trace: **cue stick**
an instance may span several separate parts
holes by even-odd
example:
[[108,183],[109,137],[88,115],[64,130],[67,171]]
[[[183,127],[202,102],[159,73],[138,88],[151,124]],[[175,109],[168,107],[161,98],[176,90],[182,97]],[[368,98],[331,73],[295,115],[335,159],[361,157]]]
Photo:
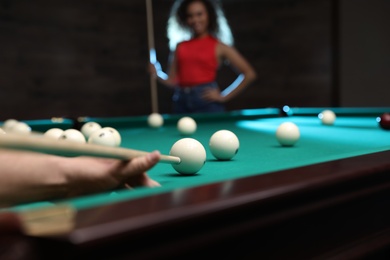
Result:
[[[154,52],[153,56],[157,55],[155,53],[154,38],[153,19],[152,0],[146,0],[147,25],[148,40],[149,54],[149,61],[153,60],[151,59],[152,54],[150,53]],[[157,86],[157,82],[154,76],[150,74],[150,84],[151,94],[152,112],[154,113],[158,113],[158,105]]]
[[[100,145],[85,143],[86,144],[62,140],[57,140],[46,137],[42,135],[34,134],[27,135],[8,133],[6,134],[0,134],[0,148],[6,148],[16,150],[20,150],[36,152],[69,157],[80,156],[87,156],[127,160],[146,155],[150,152],[118,147],[111,147]],[[160,162],[174,164],[179,164],[181,161],[179,157],[166,155],[161,155]]]

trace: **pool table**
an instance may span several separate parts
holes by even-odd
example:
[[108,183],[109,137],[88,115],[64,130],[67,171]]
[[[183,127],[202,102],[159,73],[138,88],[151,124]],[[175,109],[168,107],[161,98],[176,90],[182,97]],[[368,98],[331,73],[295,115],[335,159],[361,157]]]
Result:
[[[156,188],[136,188],[132,190],[116,190],[70,199],[55,201],[44,201],[19,205],[2,210],[22,217],[29,216],[37,219],[25,223],[25,231],[1,233],[0,242],[3,246],[0,255],[11,256],[20,259],[53,259],[88,257],[92,259],[139,259],[216,256],[235,258],[292,258],[296,259],[321,258],[387,257],[390,251],[390,131],[381,129],[375,119],[390,108],[291,108],[285,107],[244,110],[213,114],[194,114],[193,118],[197,121],[197,132],[191,136],[203,144],[207,153],[206,163],[197,174],[186,176],[178,174],[169,163],[160,163],[149,171],[149,175],[163,186]],[[86,122],[93,121],[116,128],[122,136],[121,146],[144,151],[158,150],[167,155],[174,142],[184,137],[175,128],[180,115],[163,115],[165,121],[163,128],[155,129],[148,127],[145,116],[108,118],[81,117],[73,120],[72,128],[79,128]],[[233,131],[240,139],[240,149],[231,161],[217,161],[208,150],[208,140],[213,133],[221,128]],[[282,147],[274,137],[278,125],[286,121],[296,122],[301,134],[299,141],[293,147]],[[322,125],[317,116],[323,109],[332,109],[338,114],[334,126]],[[50,128],[50,124],[38,129]],[[24,249],[22,253],[19,249],[22,245]]]

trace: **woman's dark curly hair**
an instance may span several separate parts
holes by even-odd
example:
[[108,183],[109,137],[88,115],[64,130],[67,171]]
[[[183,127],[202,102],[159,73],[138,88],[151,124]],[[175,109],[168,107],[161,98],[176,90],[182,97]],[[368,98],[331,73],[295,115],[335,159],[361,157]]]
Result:
[[192,29],[188,26],[187,21],[187,10],[190,3],[197,2],[203,3],[206,8],[206,12],[208,13],[208,18],[209,22],[208,27],[208,32],[222,42],[228,45],[232,46],[234,41],[231,30],[223,11],[221,5],[220,0],[176,0],[173,5],[171,9],[170,14],[167,25],[167,37],[169,40],[169,47],[171,51],[175,50],[178,43],[187,40],[191,39],[192,35]]
[[216,4],[218,4],[214,1],[208,0],[184,0],[176,2],[178,5],[172,11],[176,13],[174,14],[178,22],[178,24],[184,28],[189,29],[187,22],[187,10],[189,5],[194,2],[198,2],[202,3],[205,7],[208,15],[209,24],[208,25],[208,30],[210,34],[216,35],[218,32],[219,28],[217,16],[217,9]]

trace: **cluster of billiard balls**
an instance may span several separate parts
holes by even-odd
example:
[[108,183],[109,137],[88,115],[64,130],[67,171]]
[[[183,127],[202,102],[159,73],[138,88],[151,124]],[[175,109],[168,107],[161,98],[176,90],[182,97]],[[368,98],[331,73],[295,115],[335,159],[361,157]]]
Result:
[[[64,130],[59,128],[52,128],[43,133],[43,136],[48,138],[60,140],[64,140],[79,143],[88,143],[102,145],[107,146],[116,147],[120,146],[121,142],[121,137],[118,131],[111,127],[103,127],[99,124],[95,122],[88,122],[83,125],[80,131],[76,129],[68,129]],[[23,122],[13,119],[9,119],[5,121],[0,132],[4,133],[31,134],[31,127],[27,123]]]
[[55,139],[61,140],[65,140],[80,143],[86,143],[99,145],[113,147],[119,147],[121,143],[121,136],[119,132],[115,128],[111,127],[102,127],[99,123],[93,122],[88,122],[82,125],[81,130],[73,129],[68,129],[64,130],[57,128],[52,128],[48,130],[44,133],[44,136]]
[[28,134],[32,133],[31,132],[31,128],[27,123],[19,121],[15,119],[8,119],[4,121],[1,129],[0,132],[4,134],[5,133]]
[[[175,142],[172,147],[169,154],[172,156],[176,156],[180,158],[181,162],[178,164],[172,164],[173,168],[181,174],[193,174],[199,171],[205,163],[206,159],[206,151],[203,145],[198,140],[189,137],[185,137]],[[209,140],[208,146],[210,151],[215,158],[219,160],[230,160],[237,154],[239,147],[239,138],[231,131],[223,129],[224,130],[219,130],[212,134]],[[177,129],[181,135],[189,136],[195,133],[197,128],[197,124],[195,120],[188,116],[184,116],[177,121]],[[162,126],[164,122],[163,117],[157,113],[152,113],[147,120],[150,127],[154,128],[158,128]]]
[[46,137],[59,140],[64,140],[79,143],[86,143],[106,146],[115,147],[119,147],[121,143],[121,137],[119,133],[115,128],[109,127],[103,127],[99,124],[95,122],[87,122],[82,126],[80,130],[74,129],[68,129],[64,130],[57,128],[52,128],[46,131],[43,135]]

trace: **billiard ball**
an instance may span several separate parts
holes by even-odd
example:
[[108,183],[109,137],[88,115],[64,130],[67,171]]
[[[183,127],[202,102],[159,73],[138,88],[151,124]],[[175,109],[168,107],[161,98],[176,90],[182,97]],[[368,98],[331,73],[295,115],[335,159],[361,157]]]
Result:
[[291,122],[284,122],[278,126],[276,133],[276,138],[279,143],[283,146],[292,146],[298,141],[300,137],[300,133],[299,129],[297,125]]
[[5,120],[2,127],[3,127],[3,130],[7,132],[12,130],[13,126],[17,124],[19,121],[15,119],[8,119],[6,120]]
[[153,113],[149,115],[147,119],[148,125],[153,128],[159,128],[164,124],[164,120],[161,114],[157,113]]
[[209,148],[214,157],[220,160],[229,160],[233,158],[237,153],[239,148],[239,141],[237,136],[232,132],[228,130],[219,130],[212,135],[209,141]]
[[48,130],[43,134],[46,137],[56,139],[58,140],[61,135],[65,131],[59,128],[52,128]]
[[64,140],[79,143],[86,143],[86,140],[83,134],[79,131],[75,129],[66,129],[68,130],[64,130],[64,131],[60,136],[58,139],[60,140]]
[[88,143],[93,144],[101,145],[106,146],[115,147],[116,145],[116,140],[113,133],[108,129],[107,128],[103,128],[96,131],[91,134],[88,140]]
[[197,128],[197,124],[195,120],[192,118],[187,116],[179,119],[179,120],[177,123],[177,128],[181,135],[191,135],[195,133]]
[[16,133],[19,134],[30,134],[31,132],[31,128],[27,123],[23,122],[18,122],[14,124],[10,130],[10,132]]
[[323,110],[318,116],[319,119],[321,120],[322,124],[327,125],[333,125],[335,121],[336,117],[336,115],[333,111],[329,110]]
[[379,117],[378,121],[381,128],[386,130],[390,130],[390,113],[384,113]]
[[102,128],[101,125],[96,122],[87,122],[80,129],[83,134],[87,140],[89,140],[88,139],[92,133]]
[[104,127],[103,129],[107,130],[113,134],[115,141],[115,146],[119,147],[121,143],[121,136],[119,132],[115,128],[111,127]]
[[197,173],[201,169],[205,163],[206,159],[206,150],[200,142],[195,139],[191,138],[182,138],[174,143],[170,151],[170,155],[179,157],[182,161],[178,164],[172,164],[173,168],[179,173],[185,175],[189,175]]

